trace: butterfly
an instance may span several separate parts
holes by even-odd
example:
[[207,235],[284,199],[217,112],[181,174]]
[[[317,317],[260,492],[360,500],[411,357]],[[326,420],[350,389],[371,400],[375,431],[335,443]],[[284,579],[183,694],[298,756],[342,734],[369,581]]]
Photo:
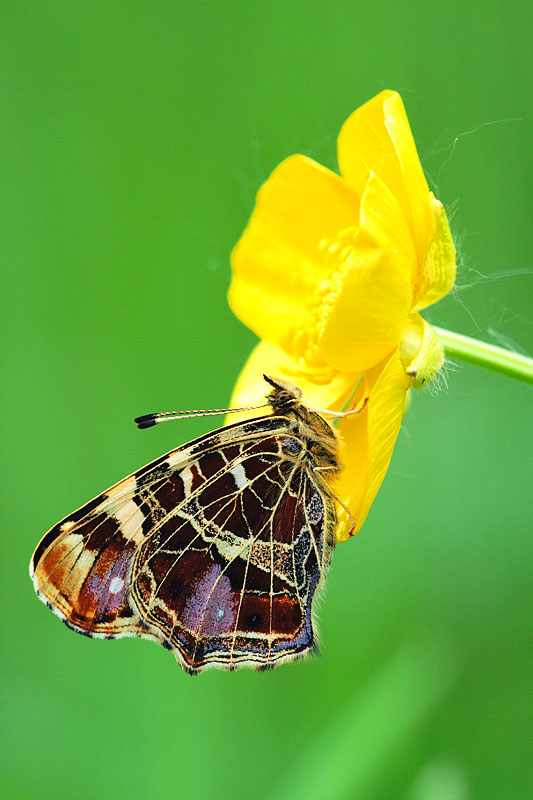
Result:
[[[325,579],[335,541],[336,501],[329,482],[340,471],[338,438],[334,430],[319,413],[301,402],[301,390],[284,382],[264,376],[271,388],[266,401],[272,413],[223,427],[169,452],[121,481],[55,525],[39,542],[29,568],[38,597],[73,630],[90,637],[111,638],[134,636],[153,640],[173,652],[179,664],[191,675],[210,667],[267,669],[310,652],[316,647],[313,615],[316,598]],[[138,427],[147,427],[177,414],[137,417]]]

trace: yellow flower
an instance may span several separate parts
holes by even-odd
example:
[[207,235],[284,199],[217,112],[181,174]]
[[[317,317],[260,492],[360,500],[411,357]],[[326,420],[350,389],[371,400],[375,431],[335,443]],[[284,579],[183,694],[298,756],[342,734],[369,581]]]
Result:
[[[451,291],[455,278],[455,251],[443,206],[430,192],[422,170],[400,95],[386,90],[354,112],[343,125],[338,140],[338,157],[342,178],[303,155],[293,155],[280,164],[260,190],[254,212],[232,255],[233,279],[228,298],[234,313],[261,338],[239,377],[232,399],[232,406],[253,405],[264,393],[263,372],[288,380],[303,388],[303,400],[309,405],[338,411],[349,401],[351,406],[368,396],[365,410],[339,422],[344,469],[334,488],[355,519],[355,532],[361,527],[386,472],[401,423],[408,389],[425,384],[436,375],[443,363],[443,350],[432,328],[417,312]],[[339,542],[348,538],[350,527],[342,512],[337,532]]]

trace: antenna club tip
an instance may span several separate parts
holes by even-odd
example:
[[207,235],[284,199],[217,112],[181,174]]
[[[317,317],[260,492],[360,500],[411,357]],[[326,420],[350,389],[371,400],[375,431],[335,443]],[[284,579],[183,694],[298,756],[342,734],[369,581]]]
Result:
[[156,425],[156,421],[153,414],[148,415],[140,416],[133,419],[139,429],[143,429],[151,427]]

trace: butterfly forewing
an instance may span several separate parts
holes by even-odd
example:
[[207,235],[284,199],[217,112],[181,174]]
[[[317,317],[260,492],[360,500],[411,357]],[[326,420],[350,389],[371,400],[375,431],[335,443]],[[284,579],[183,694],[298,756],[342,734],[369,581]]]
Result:
[[115,637],[133,635],[153,639],[173,650],[179,663],[191,673],[209,666],[236,667],[246,665],[265,668],[308,651],[313,647],[312,601],[327,569],[333,544],[334,507],[325,484],[317,475],[295,420],[282,416],[268,416],[224,428],[163,456],[119,483],[55,526],[42,540],[33,556],[31,569],[38,594],[70,627],[91,636]]

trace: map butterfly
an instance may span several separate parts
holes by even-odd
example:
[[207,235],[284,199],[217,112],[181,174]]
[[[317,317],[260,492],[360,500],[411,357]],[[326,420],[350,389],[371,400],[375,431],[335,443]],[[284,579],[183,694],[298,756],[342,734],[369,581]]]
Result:
[[[173,652],[179,664],[192,675],[208,667],[268,669],[315,649],[313,609],[331,560],[336,522],[336,500],[328,483],[340,470],[337,435],[320,414],[303,404],[299,388],[265,376],[272,388],[267,398],[272,414],[229,425],[169,452],[126,478],[55,525],[41,540],[32,558],[29,570],[38,596],[74,631],[91,637],[110,638],[133,636],[152,639]],[[148,427],[165,418],[166,414],[137,418],[138,427]]]

